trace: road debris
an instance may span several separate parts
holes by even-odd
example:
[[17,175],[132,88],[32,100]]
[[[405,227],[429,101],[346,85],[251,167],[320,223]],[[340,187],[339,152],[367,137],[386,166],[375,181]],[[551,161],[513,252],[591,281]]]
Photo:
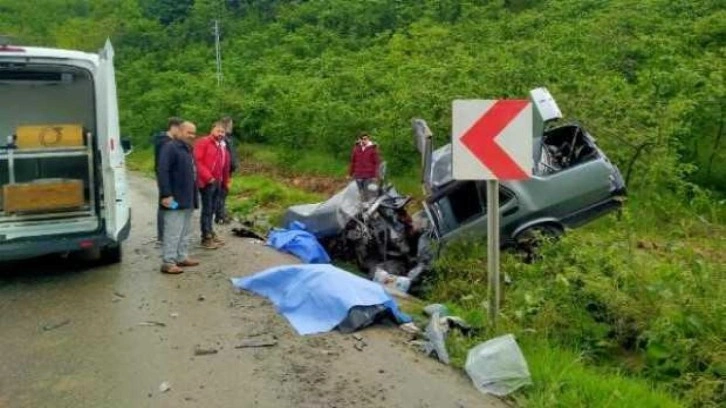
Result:
[[170,317],[175,318],[177,318],[179,315],[179,313],[173,312],[171,314],[170,312]]
[[123,294],[117,291],[115,291],[113,292],[114,296],[121,298],[126,298],[126,295]]
[[153,321],[144,321],[137,324],[140,326],[149,326],[166,327],[166,324],[161,322]]
[[159,391],[163,393],[169,391],[171,388],[171,384],[167,381],[163,381],[159,386]]
[[272,347],[277,346],[278,342],[275,337],[262,336],[261,338],[250,338],[244,339],[235,347],[236,349],[253,348],[257,348]]
[[478,390],[483,393],[499,396],[506,396],[523,386],[532,384],[530,373],[525,359],[512,334],[507,334],[489,340],[478,345],[469,351],[465,366],[465,370]]
[[412,334],[420,334],[421,330],[415,323],[411,322],[410,323],[406,323],[399,326],[399,328],[407,333]]
[[426,341],[413,341],[411,344],[420,346],[425,353],[430,356],[435,355],[438,360],[445,364],[450,364],[449,356],[446,348],[445,339],[447,334],[450,330],[455,328],[460,330],[463,334],[468,335],[474,330],[468,323],[459,317],[448,315],[448,310],[445,305],[437,304],[432,304],[424,307],[424,312],[431,317],[427,326],[424,331],[423,336]]
[[66,325],[70,324],[71,320],[70,319],[66,319],[56,323],[49,323],[42,326],[42,330],[45,331],[51,331],[57,329]]
[[198,345],[196,345],[194,351],[194,355],[197,356],[209,355],[218,353],[218,350],[214,348],[204,348]]
[[241,227],[232,228],[232,233],[238,237],[245,238],[251,238],[262,241],[267,240],[259,234],[254,231],[250,228],[243,226]]
[[197,300],[200,301],[200,302],[205,300],[206,299],[204,295],[199,295]]

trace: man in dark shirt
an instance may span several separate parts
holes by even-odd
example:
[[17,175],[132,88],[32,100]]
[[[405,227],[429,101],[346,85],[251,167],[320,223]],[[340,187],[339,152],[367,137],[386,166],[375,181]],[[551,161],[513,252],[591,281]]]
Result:
[[[159,132],[153,136],[154,156],[155,163],[154,168],[155,174],[158,170],[159,156],[162,147],[166,142],[176,139],[180,134],[180,128],[183,122],[182,118],[172,117],[168,119],[167,130]],[[157,245],[161,244],[163,237],[163,227],[162,208],[160,204],[157,209]]]
[[197,172],[192,146],[196,133],[196,128],[192,122],[182,122],[180,134],[175,139],[163,145],[160,151],[157,178],[164,225],[164,229],[161,273],[178,274],[183,272],[182,267],[190,267],[199,265],[198,261],[192,260],[188,255],[189,237],[192,227],[192,215],[194,210],[199,207],[199,200],[196,182]]

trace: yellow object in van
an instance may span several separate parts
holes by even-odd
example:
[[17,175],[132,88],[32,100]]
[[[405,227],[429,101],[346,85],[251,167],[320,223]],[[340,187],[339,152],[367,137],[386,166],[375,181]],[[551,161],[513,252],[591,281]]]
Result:
[[16,138],[15,143],[18,149],[34,149],[51,148],[74,147],[80,147],[84,146],[83,128],[81,124],[50,124],[46,125],[36,125],[18,126],[16,130]]

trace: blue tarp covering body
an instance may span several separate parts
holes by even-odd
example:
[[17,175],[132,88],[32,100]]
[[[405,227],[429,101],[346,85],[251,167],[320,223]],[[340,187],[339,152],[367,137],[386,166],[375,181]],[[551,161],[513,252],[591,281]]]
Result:
[[350,309],[355,306],[385,305],[400,324],[411,322],[411,318],[399,310],[395,302],[380,284],[362,278],[328,264],[319,265],[290,265],[274,267],[245,278],[232,278],[232,284],[239,289],[245,289],[270,299],[275,305],[279,313],[283,314],[300,335],[304,335],[331,331],[346,318]]
[[275,229],[268,235],[267,245],[275,248],[281,251],[293,254],[306,263],[323,264],[331,262],[330,257],[313,234],[305,230],[305,225],[297,221],[289,224],[288,229]]

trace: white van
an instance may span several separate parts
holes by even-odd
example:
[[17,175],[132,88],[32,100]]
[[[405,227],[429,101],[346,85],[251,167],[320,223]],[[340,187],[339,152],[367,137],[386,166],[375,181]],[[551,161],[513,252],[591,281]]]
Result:
[[85,253],[109,263],[121,261],[121,244],[130,234],[130,207],[125,169],[125,150],[131,149],[129,143],[121,143],[112,45],[109,41],[98,54],[67,50],[16,46],[10,45],[0,39],[0,261],[20,259],[55,253]]

